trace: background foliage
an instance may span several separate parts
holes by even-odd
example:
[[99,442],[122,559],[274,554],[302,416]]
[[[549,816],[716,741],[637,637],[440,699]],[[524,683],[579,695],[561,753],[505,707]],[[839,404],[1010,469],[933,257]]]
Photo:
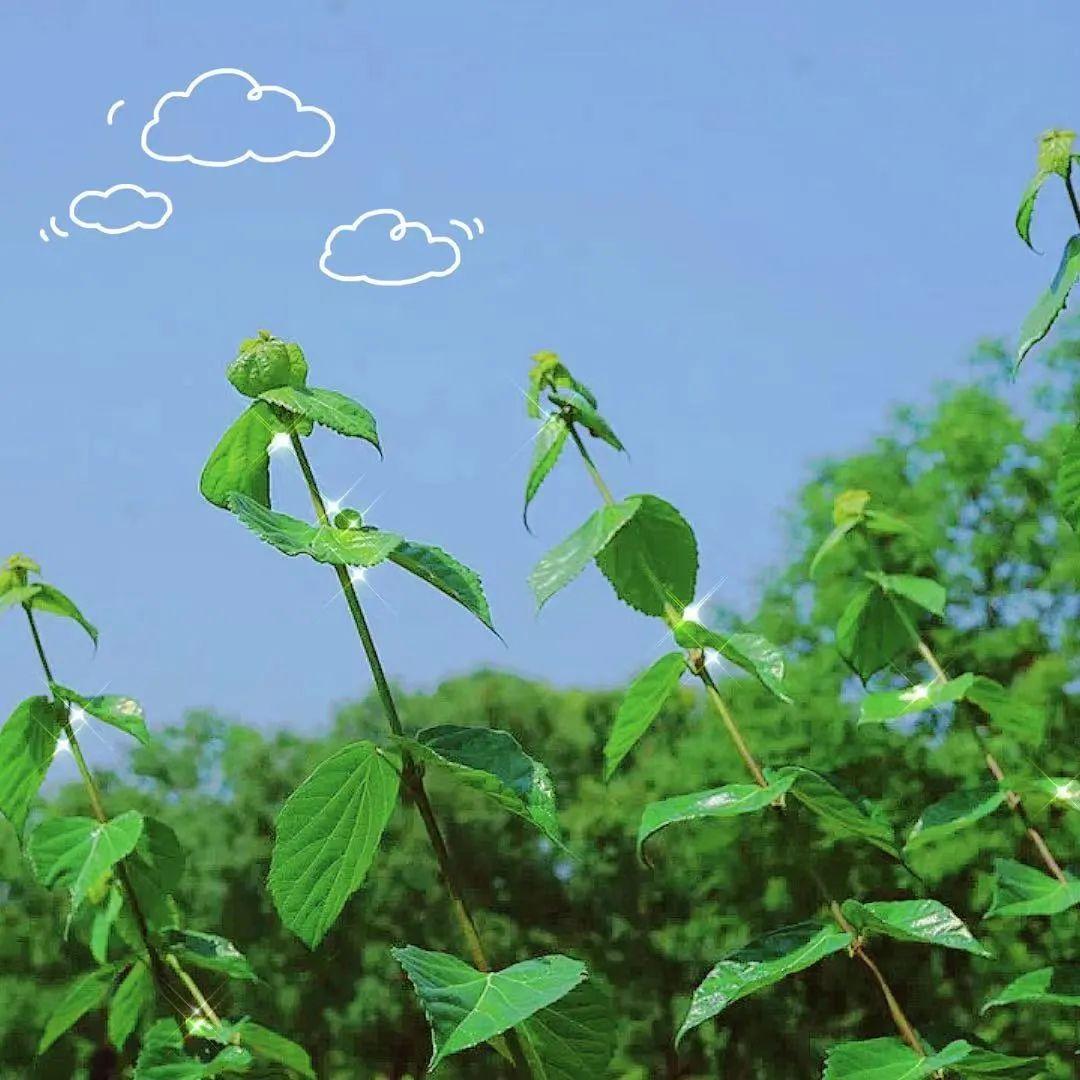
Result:
[[[821,905],[806,865],[813,862],[834,894],[889,899],[912,887],[900,868],[868,846],[823,840],[816,821],[767,814],[674,829],[652,842],[653,870],[641,867],[634,850],[638,811],[650,800],[743,779],[740,763],[696,693],[686,688],[609,784],[602,783],[602,752],[621,694],[557,689],[498,672],[481,672],[399,699],[407,725],[479,724],[510,731],[552,769],[573,861],[529,827],[434,773],[428,779],[492,951],[502,963],[555,950],[583,959],[616,993],[619,1046],[613,1076],[779,1078],[816,1076],[825,1046],[837,1040],[892,1034],[866,973],[840,956],[737,1005],[688,1036],[677,1059],[670,1047],[690,991],[724,950],[770,928],[801,920]],[[898,728],[855,730],[858,693],[830,638],[850,591],[848,555],[835,554],[808,585],[809,559],[828,528],[835,493],[863,487],[927,536],[950,602],[947,618],[930,631],[931,644],[950,672],[976,670],[1010,685],[1045,712],[1043,745],[997,747],[1011,770],[1039,766],[1051,776],[1075,773],[1078,542],[1053,513],[1050,490],[1064,441],[1080,412],[1079,341],[1066,340],[1042,357],[1044,379],[1023,401],[1007,381],[1005,351],[989,344],[978,351],[972,383],[942,388],[931,408],[900,410],[886,433],[862,454],[818,465],[790,515],[791,561],[764,589],[755,626],[787,651],[795,707],[784,707],[748,678],[724,687],[752,744],[768,748],[767,765],[791,760],[832,770],[881,802],[884,813],[906,830],[927,804],[983,774],[976,743],[965,730],[950,731],[947,711]],[[315,954],[281,927],[265,887],[274,817],[289,792],[336,747],[361,737],[384,742],[385,724],[375,699],[340,708],[327,735],[269,734],[201,712],[132,753],[128,767],[104,780],[110,810],[141,809],[172,824],[190,854],[181,900],[194,925],[212,926],[240,946],[265,981],[222,988],[232,1015],[248,1013],[305,1044],[323,1077],[419,1077],[430,1052],[429,1032],[389,948],[410,941],[453,952],[458,942],[416,815],[396,815],[383,845],[383,872],[370,878]],[[0,833],[0,1077],[83,1077],[103,1036],[101,1014],[93,1014],[35,1065],[32,1054],[46,1015],[69,978],[86,964],[78,925],[66,944],[39,930],[62,917],[60,898],[33,884],[6,823]],[[1080,911],[1053,919],[967,921],[998,956],[994,961],[881,940],[875,952],[922,1033],[940,1044],[951,1029],[970,1031],[983,1001],[1019,972],[1054,962],[1080,962]],[[1016,819],[1004,811],[918,854],[913,863],[934,896],[965,917],[986,910],[991,859],[1013,856],[1021,837]],[[1078,1034],[1074,1011],[1016,1006],[987,1013],[975,1032],[1014,1053],[1051,1053],[1053,1078],[1071,1077]],[[1069,860],[1080,839],[1080,814],[1033,805],[1057,850]],[[498,1065],[480,1050],[446,1062],[445,1077],[491,1075]],[[43,813],[80,813],[84,794],[75,788],[53,793]],[[896,572],[928,571],[924,551],[892,546]]]

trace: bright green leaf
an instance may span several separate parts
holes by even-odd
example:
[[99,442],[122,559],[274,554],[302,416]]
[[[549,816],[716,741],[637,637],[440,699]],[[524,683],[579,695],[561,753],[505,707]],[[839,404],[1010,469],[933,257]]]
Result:
[[918,713],[965,698],[977,678],[969,672],[952,679],[944,682],[938,680],[912,685],[905,689],[878,692],[867,695],[861,700],[858,725],[882,723]]
[[526,754],[513,736],[507,732],[483,728],[446,724],[423,729],[415,738],[397,740],[415,757],[423,762],[444,768],[458,781],[483,793],[505,809],[536,826],[555,843],[562,844],[556,810],[553,784],[547,768]]
[[524,524],[528,529],[528,507],[558,460],[566,444],[570,431],[562,419],[556,416],[545,420],[534,437],[534,451],[532,465],[527,479],[523,515]]
[[693,600],[698,570],[698,554],[696,538],[691,527],[674,506],[655,496],[642,494],[624,501],[623,505],[637,501],[638,509],[596,554],[597,564],[621,599],[635,609],[648,615],[662,616],[671,609],[680,614]]
[[1045,1061],[1042,1057],[1017,1057],[978,1047],[972,1047],[969,1053],[956,1065],[956,1069],[963,1078],[992,1076],[1000,1080],[1031,1080],[1044,1075]]
[[772,784],[794,775],[794,783],[790,793],[812,811],[841,831],[865,840],[896,858],[900,858],[893,830],[889,824],[873,816],[839,789],[830,779],[818,773],[800,766],[786,766],[776,769],[765,769],[766,780]]
[[942,1051],[922,1057],[898,1038],[877,1038],[866,1041],[838,1044],[828,1050],[826,1065],[822,1080],[924,1080],[964,1060],[973,1048],[965,1040],[957,1040],[948,1044]]
[[1052,174],[1040,169],[1029,183],[1023,194],[1016,214],[1015,223],[1016,231],[1025,244],[1032,250],[1036,250],[1031,240],[1030,230],[1037,197],[1044,183]]
[[672,652],[661,657],[635,679],[628,688],[616,715],[615,721],[604,748],[604,779],[609,780],[620,763],[657,717],[670,696],[674,692],[686,670],[685,656],[680,652]]
[[165,931],[159,936],[164,951],[174,954],[182,964],[222,974],[229,978],[246,981],[257,981],[257,977],[245,957],[231,941],[217,935],[192,930],[173,928]]
[[108,954],[112,930],[123,904],[123,896],[118,886],[114,883],[109,887],[106,899],[95,911],[91,926],[89,945],[94,960],[100,965],[105,965],[108,961]]
[[420,578],[463,606],[497,635],[481,580],[477,573],[437,547],[404,540],[388,555],[392,562]]
[[821,544],[814,555],[809,568],[809,576],[813,577],[822,560],[835,548],[841,543],[850,532],[858,526],[861,520],[859,516],[845,518],[836,525]]
[[995,681],[985,676],[977,676],[965,696],[967,700],[974,704],[989,716],[992,723],[1001,733],[1021,742],[1035,744],[1041,742],[1045,731],[1046,717],[1042,709],[1019,701],[1012,692]]
[[831,924],[825,925],[815,922],[805,922],[774,931],[726,955],[708,974],[694,992],[688,1012],[677,1034],[676,1046],[692,1028],[717,1015],[734,1002],[778,982],[787,976],[807,968],[828,956],[846,948],[852,941],[852,935]]
[[1065,445],[1058,470],[1054,492],[1054,497],[1058,512],[1074,531],[1080,532],[1080,426],[1071,433]]
[[450,955],[426,951],[411,945],[391,951],[412,983],[432,1029],[433,1053],[429,1069],[434,1070],[446,1057],[492,1039],[561,999],[586,978],[585,966],[580,962],[558,954],[521,962],[498,972],[482,973]]
[[347,396],[331,390],[316,388],[289,386],[282,386],[263,392],[260,396],[261,400],[303,417],[313,422],[329,428],[344,436],[362,438],[381,451],[374,417],[367,409]]
[[963,951],[986,957],[994,955],[977,941],[960,918],[946,906],[933,899],[862,902],[849,899],[842,904],[842,914],[862,935],[881,934],[904,942],[916,942]]
[[122,1051],[128,1039],[137,1026],[141,1016],[152,1008],[156,996],[152,973],[147,963],[139,959],[131,967],[117,988],[109,1005],[107,1025],[108,1039],[113,1046]]
[[189,1055],[184,1048],[183,1035],[173,1019],[163,1019],[154,1024],[145,1035],[135,1069],[134,1080],[205,1080],[225,1074],[246,1071],[252,1060],[251,1053],[241,1046],[229,1045],[219,1050],[207,1061]]
[[909,851],[954,833],[993,813],[1005,801],[1006,793],[997,784],[987,783],[978,787],[954,792],[924,810],[910,832],[904,850]]
[[901,596],[933,614],[941,617],[944,613],[947,596],[945,589],[935,580],[919,576],[898,574],[887,574],[876,571],[867,571],[866,576],[886,592]]
[[782,702],[791,703],[791,699],[784,687],[785,664],[783,655],[779,649],[764,637],[753,632],[718,633],[693,620],[685,619],[675,627],[674,636],[677,643],[684,648],[713,649],[721,656],[758,679],[761,684]]
[[135,811],[128,811],[106,822],[84,817],[56,818],[45,819],[30,835],[27,846],[27,854],[36,877],[44,886],[60,885],[70,890],[72,914],[78,909],[92,886],[110,869],[134,850],[143,828],[143,816]]
[[315,1080],[315,1074],[308,1053],[300,1046],[291,1040],[273,1031],[251,1021],[245,1020],[237,1024],[235,1029],[241,1038],[243,1044],[259,1059],[283,1066],[310,1080]]
[[638,832],[638,854],[642,858],[645,840],[672,824],[706,818],[726,818],[755,812],[773,804],[792,786],[796,778],[794,774],[786,774],[764,788],[754,784],[733,784],[710,790],[678,796],[649,804],[644,810]]
[[517,1028],[530,1053],[535,1080],[581,1080],[586,1077],[600,1079],[606,1075],[615,1047],[618,1024],[611,993],[590,978],[581,983],[558,1001],[537,1012]]
[[256,401],[228,428],[206,462],[200,480],[200,492],[211,504],[227,509],[229,495],[239,493],[266,507],[270,506],[269,456],[272,438],[285,430],[268,404]]
[[320,942],[352,894],[360,887],[375,855],[384,829],[397,802],[400,774],[382,750],[365,740],[347,746],[322,763],[289,797],[279,815],[268,883],[274,903],[285,925],[312,949]]
[[992,1008],[1021,1003],[1044,1004],[1080,1008],[1080,967],[1045,967],[1024,974],[1016,978],[982,1006],[983,1013]]
[[621,529],[634,517],[641,505],[640,499],[632,498],[611,506],[606,506],[593,513],[582,526],[543,557],[530,574],[529,582],[539,607],[578,576],[591,560],[595,558]]
[[1062,912],[1080,903],[1080,881],[1066,872],[1067,881],[1064,883],[1030,866],[1009,859],[996,859],[994,865],[993,894],[991,906],[984,917],[1052,915]]
[[66,713],[63,707],[42,695],[24,700],[18,705],[0,731],[0,811],[21,835],[32,803],[52,762]]
[[879,588],[872,586],[861,587],[842,613],[837,624],[835,640],[837,651],[864,683],[876,672],[887,665],[903,649],[912,645],[910,632],[890,598]]
[[37,1048],[37,1053],[42,1054],[61,1036],[85,1015],[102,1004],[112,987],[118,970],[118,965],[111,965],[88,973],[76,979],[49,1017]]
[[1031,349],[1048,334],[1057,318],[1065,307],[1071,290],[1080,274],[1080,234],[1071,237],[1065,246],[1060,263],[1049,288],[1038,300],[1025,319],[1019,333],[1019,344],[1016,363],[1017,368]]
[[41,584],[32,583],[15,587],[9,586],[0,593],[0,612],[16,606],[28,604],[41,589]]
[[333,525],[315,525],[265,507],[244,495],[234,494],[228,498],[228,508],[258,537],[288,556],[305,555],[318,562],[339,566],[371,567],[387,559],[404,541],[400,536],[371,528],[339,528]]
[[71,689],[56,683],[51,683],[50,688],[57,697],[87,714],[131,735],[144,745],[149,745],[150,738],[145,721],[145,715],[139,703],[130,697],[119,695],[98,695],[88,699]]
[[73,601],[57,588],[43,583],[39,583],[33,596],[29,602],[33,610],[55,615],[74,621],[86,632],[96,646],[98,642],[98,632],[95,626],[89,622]]

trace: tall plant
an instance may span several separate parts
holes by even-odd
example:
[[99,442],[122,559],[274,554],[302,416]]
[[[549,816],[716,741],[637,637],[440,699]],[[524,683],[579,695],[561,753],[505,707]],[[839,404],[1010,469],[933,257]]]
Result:
[[[621,451],[624,445],[599,410],[597,398],[553,352],[534,355],[528,398],[528,415],[541,421],[525,490],[525,514],[568,444],[573,444],[603,503],[578,529],[541,559],[529,578],[539,608],[595,561],[619,598],[640,613],[664,620],[676,648],[657,660],[628,687],[605,747],[605,778],[609,778],[658,716],[685,674],[697,679],[750,776],[750,783],[731,783],[646,806],[638,828],[639,853],[654,834],[679,822],[752,814],[773,806],[786,812],[790,801],[821,819],[828,829],[871,844],[900,861],[901,855],[892,827],[866,801],[850,796],[836,780],[797,764],[762,766],[711,672],[726,660],[751,676],[782,701],[790,701],[784,685],[784,660],[772,643],[749,631],[721,631],[702,621],[708,596],[696,600],[698,556],[694,531],[673,505],[649,493],[617,500],[603,478],[585,442],[585,436]],[[831,1080],[932,1076],[950,1069],[965,1075],[981,1075],[990,1067],[1025,1069],[1031,1061],[1004,1057],[960,1038],[935,1051],[919,1035],[867,945],[876,936],[988,955],[958,916],[934,899],[836,902],[819,879],[829,919],[815,918],[765,934],[721,958],[694,992],[675,1042],[740,999],[844,950],[869,970],[900,1036],[837,1044],[829,1053],[825,1076]]]
[[[107,1041],[121,1055],[140,1026],[166,1013],[145,1032],[134,1074],[140,1080],[182,1080],[245,1070],[259,1063],[279,1065],[301,1076],[314,1076],[308,1056],[299,1045],[247,1019],[223,1020],[209,998],[221,999],[224,985],[207,997],[188,969],[195,969],[216,980],[257,978],[243,955],[223,937],[186,927],[173,896],[184,870],[185,854],[171,827],[134,809],[110,818],[99,786],[83,751],[79,735],[97,721],[118,729],[145,745],[151,741],[142,708],[133,698],[114,694],[85,695],[56,680],[37,620],[44,613],[77,622],[97,646],[98,631],[66,594],[40,578],[40,566],[25,555],[13,555],[0,569],[0,610],[21,610],[49,692],[23,700],[0,730],[0,811],[19,833],[30,868],[43,886],[63,888],[69,897],[64,935],[74,928],[85,943],[96,966],[74,982],[50,1016],[37,1048],[41,1054],[92,1010],[107,1008]],[[86,792],[90,816],[50,817],[36,823],[32,805],[57,755],[69,753],[75,761]]]
[[[414,806],[421,819],[471,962],[409,945],[393,950],[428,1016],[433,1036],[432,1070],[449,1055],[489,1042],[517,1071],[539,1077],[586,1074],[603,1069],[612,1053],[603,997],[579,961],[560,955],[542,956],[495,971],[476,923],[424,779],[424,769],[438,769],[463,786],[478,791],[535,828],[548,847],[562,847],[549,770],[526,754],[510,733],[449,724],[410,732],[401,716],[356,587],[374,567],[386,562],[414,575],[453,600],[495,631],[479,575],[442,550],[373,526],[362,513],[325,499],[303,442],[318,425],[381,450],[374,416],[361,404],[341,393],[307,385],[308,365],[300,347],[263,332],[242,343],[226,377],[251,403],[214,448],[201,476],[201,493],[213,504],[229,510],[256,535],[286,556],[303,556],[331,567],[351,616],[387,722],[386,741],[355,741],[322,762],[286,801],[278,818],[269,879],[272,898],[284,924],[311,948],[317,947],[370,870],[386,827],[399,802]],[[313,524],[272,509],[270,495],[270,457],[273,450],[290,448],[305,482],[316,519]]]

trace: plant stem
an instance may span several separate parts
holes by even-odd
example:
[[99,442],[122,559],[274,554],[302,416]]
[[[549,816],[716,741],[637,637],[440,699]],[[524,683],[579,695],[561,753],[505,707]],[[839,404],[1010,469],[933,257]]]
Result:
[[1071,173],[1072,165],[1070,161],[1069,171],[1064,178],[1066,188],[1076,220],[1080,225],[1080,204],[1072,180]]
[[[164,959],[152,940],[148,923],[122,860],[115,865],[116,876],[148,956],[153,977],[163,998],[173,1006],[181,1017],[187,1019],[184,1010],[177,1008],[168,983],[166,963],[174,969],[208,1019],[219,1028],[221,1022],[191,977],[171,954]],[[61,725],[70,750],[79,770],[94,816],[102,825],[109,821],[100,790],[85,758],[66,707]],[[52,690],[53,676],[31,606],[23,604],[35,648],[55,702],[62,704]]]
[[[402,749],[403,781],[413,800],[422,819],[450,900],[451,906],[476,968],[486,973],[492,970],[472,915],[465,901],[459,878],[433,807],[424,787],[422,776],[408,752]],[[391,732],[397,737],[405,734],[394,698],[356,591],[347,569],[342,566],[333,566],[334,571],[340,585],[359,637]],[[330,522],[322,496],[300,436],[294,430],[290,435],[293,449],[306,484],[319,525],[329,526]],[[524,1070],[524,1055],[516,1032],[512,1029],[504,1034],[516,1067],[520,1071]]]
[[[1068,883],[1068,879],[1041,833],[1036,827],[1017,793],[1008,788],[1005,792],[1006,802],[1019,819],[1044,864],[1055,879],[1064,885]],[[936,680],[947,681],[947,675],[933,652],[920,635],[900,605],[893,600],[893,604],[904,622],[920,654],[933,673]],[[1004,771],[991,750],[983,734],[976,723],[972,730],[983,754],[987,769],[1000,785],[1005,781]]]

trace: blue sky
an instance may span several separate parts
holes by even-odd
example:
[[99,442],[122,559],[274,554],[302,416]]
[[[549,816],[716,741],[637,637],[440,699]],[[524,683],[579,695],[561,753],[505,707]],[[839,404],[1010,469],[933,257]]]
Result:
[[[157,725],[205,704],[260,725],[321,726],[333,703],[367,690],[369,679],[329,571],[279,556],[197,496],[197,477],[209,449],[244,403],[221,376],[239,341],[263,326],[304,345],[315,383],[355,395],[379,417],[387,460],[362,445],[317,434],[309,447],[324,490],[363,505],[378,497],[373,522],[443,546],[482,572],[507,649],[458,608],[386,566],[374,573],[367,606],[391,675],[412,687],[488,662],[569,684],[614,685],[653,657],[660,628],[631,614],[592,572],[534,617],[525,579],[534,561],[593,509],[594,492],[571,458],[535,503],[535,538],[519,526],[530,431],[520,392],[532,351],[555,348],[596,391],[633,458],[600,457],[616,491],[661,493],[688,515],[702,544],[702,587],[724,580],[717,599],[742,608],[785,549],[782,514],[816,459],[860,447],[899,401],[925,400],[935,380],[961,376],[976,337],[1011,333],[1053,269],[1014,237],[1010,222],[1042,128],[1080,122],[1076,4],[1044,2],[1036,25],[1005,4],[666,4],[251,2],[169,5],[35,1],[4,4],[0,28],[6,46],[2,239],[4,308],[3,549],[30,551],[103,629],[96,659],[74,630],[50,621],[46,640],[65,683],[138,694]],[[215,67],[238,67],[331,113],[337,138],[323,157],[212,169],[151,159],[139,136],[159,97]],[[450,218],[485,222],[454,275],[399,289],[331,281],[316,269],[326,234],[370,209],[391,207],[445,232]],[[175,210],[162,229],[112,236],[78,229],[45,245],[37,233],[81,191],[122,182],[168,193]],[[39,681],[22,625],[11,615],[0,624],[0,679],[11,705]],[[275,462],[280,508],[306,508],[290,461]],[[1056,198],[1046,198],[1035,232],[1050,241],[1067,220]],[[208,138],[230,139],[223,116]]]

